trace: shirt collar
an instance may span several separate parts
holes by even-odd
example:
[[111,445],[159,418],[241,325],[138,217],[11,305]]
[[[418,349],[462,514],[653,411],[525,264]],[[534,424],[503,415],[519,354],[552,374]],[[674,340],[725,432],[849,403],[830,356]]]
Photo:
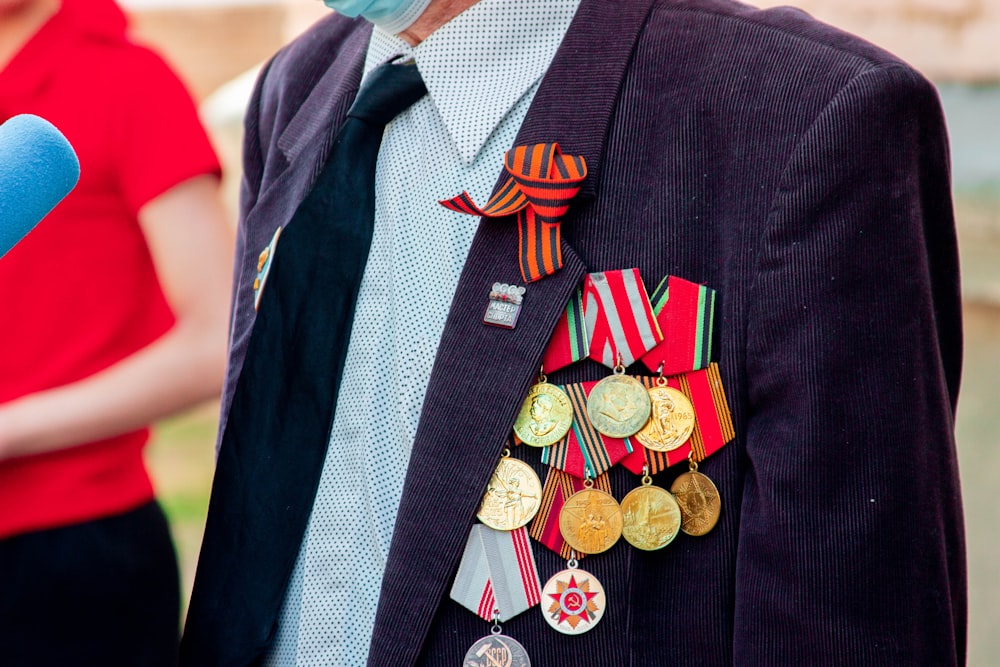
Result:
[[472,163],[497,126],[518,100],[536,84],[547,70],[581,0],[482,0],[437,30],[416,47],[411,47],[399,37],[374,28],[365,65],[365,73],[398,54],[414,58],[428,89],[428,94],[465,163]]

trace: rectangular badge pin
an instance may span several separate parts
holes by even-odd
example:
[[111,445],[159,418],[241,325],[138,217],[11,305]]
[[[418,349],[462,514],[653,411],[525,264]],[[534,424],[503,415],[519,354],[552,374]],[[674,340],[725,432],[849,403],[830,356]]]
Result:
[[526,288],[497,282],[493,284],[489,297],[489,304],[483,319],[484,324],[510,329],[515,327],[520,313]]

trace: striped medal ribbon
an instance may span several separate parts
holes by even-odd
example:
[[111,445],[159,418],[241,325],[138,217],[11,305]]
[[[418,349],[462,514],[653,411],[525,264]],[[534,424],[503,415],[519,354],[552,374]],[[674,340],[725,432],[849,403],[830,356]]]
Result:
[[[559,518],[566,501],[575,494],[588,488],[585,480],[574,476],[555,468],[550,468],[543,486],[541,505],[529,529],[531,537],[551,550],[568,560],[574,557],[583,558],[584,554],[577,554],[564,539],[560,529]],[[611,491],[610,481],[607,474],[599,476],[593,480],[593,487],[610,495]]]
[[512,531],[499,531],[482,524],[474,524],[470,532],[450,595],[453,600],[487,621],[507,621],[539,603],[541,587],[527,529],[522,527]]
[[673,276],[667,276],[659,284],[650,298],[657,321],[663,333],[663,340],[640,359],[652,372],[670,376],[707,367],[711,356],[713,319],[716,292],[708,287]]
[[559,370],[587,357],[589,353],[589,346],[586,327],[583,316],[583,298],[581,290],[577,290],[569,302],[566,309],[557,324],[552,337],[543,356],[542,367],[545,372],[550,373]]
[[663,340],[663,335],[657,321],[647,292],[638,270],[630,269],[587,274],[583,288],[583,313],[589,347],[588,357],[612,369],[620,365],[629,366]]
[[[718,364],[712,363],[707,368],[666,378],[666,386],[678,390],[687,398],[694,410],[694,425],[689,438],[680,446],[669,451],[655,451],[643,446],[637,436],[630,438],[633,452],[621,461],[622,465],[635,474],[643,474],[644,467],[652,476],[682,461],[700,462],[736,437],[731,414],[721,380]],[[648,390],[656,387],[658,378],[644,376],[639,379]]]
[[565,438],[542,451],[541,461],[553,468],[566,472],[580,479],[597,478],[617,463],[632,453],[633,447],[627,438],[617,438],[600,433],[592,424],[587,414],[587,400],[591,390],[598,382],[592,381],[567,385],[563,388],[570,400],[573,410],[573,423]]
[[539,280],[558,271],[562,266],[560,223],[588,173],[583,156],[562,155],[557,143],[541,143],[519,146],[506,153],[504,169],[509,177],[484,207],[477,206],[467,192],[439,203],[452,211],[489,218],[495,218],[516,215],[519,235],[519,261],[522,277],[528,283]]

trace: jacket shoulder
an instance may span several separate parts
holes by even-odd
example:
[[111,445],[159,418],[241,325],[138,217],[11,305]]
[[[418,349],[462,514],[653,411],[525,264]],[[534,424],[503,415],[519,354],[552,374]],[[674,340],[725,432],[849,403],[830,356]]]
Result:
[[715,41],[727,48],[742,49],[758,55],[769,52],[790,68],[801,63],[794,58],[805,58],[806,62],[828,61],[852,65],[859,70],[892,66],[910,67],[902,59],[858,36],[818,20],[803,10],[785,6],[763,9],[731,0],[655,0],[647,29],[655,32],[675,30],[678,22],[694,28],[704,37],[729,35],[731,39],[727,42]]

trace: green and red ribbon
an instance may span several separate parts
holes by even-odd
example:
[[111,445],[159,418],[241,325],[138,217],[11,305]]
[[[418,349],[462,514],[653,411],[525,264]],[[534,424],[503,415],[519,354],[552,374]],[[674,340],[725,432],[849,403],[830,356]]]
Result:
[[509,177],[503,185],[484,207],[476,206],[468,192],[440,202],[443,206],[457,212],[489,218],[497,218],[516,214],[519,234],[519,263],[523,279],[530,283],[552,274],[562,268],[560,229],[561,220],[588,173],[583,156],[562,155],[557,143],[541,143],[533,145],[518,146],[506,153],[504,167]]
[[673,276],[668,276],[662,280],[651,296],[651,300],[656,319],[663,333],[663,341],[641,357],[641,361],[654,373],[672,375],[701,369],[708,366],[711,356],[715,295],[714,289]]
[[551,373],[587,357],[589,349],[586,327],[583,316],[583,309],[582,292],[577,290],[557,324],[555,330],[543,356],[542,365],[542,372]]

